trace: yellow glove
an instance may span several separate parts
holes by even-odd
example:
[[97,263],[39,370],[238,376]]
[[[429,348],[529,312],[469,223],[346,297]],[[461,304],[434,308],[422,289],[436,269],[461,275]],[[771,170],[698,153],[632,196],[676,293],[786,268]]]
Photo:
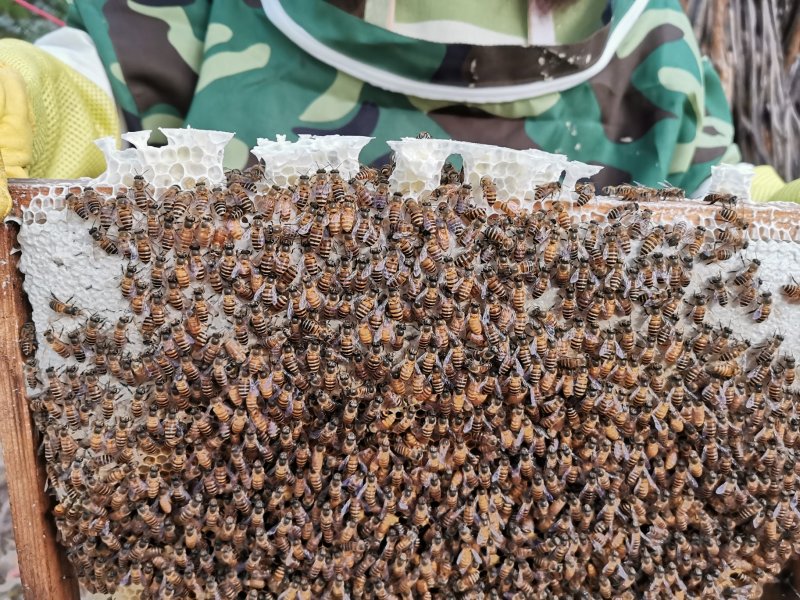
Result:
[[27,93],[25,82],[16,70],[4,64],[0,64],[0,216],[5,216],[11,208],[11,199],[7,184],[7,178],[28,177],[28,167],[31,163],[33,140],[33,116]]
[[760,202],[781,201],[784,202],[800,202],[800,178],[788,183],[785,182],[772,166],[766,165],[761,165],[754,168],[754,176],[751,185],[751,196],[754,202]]
[[[105,164],[102,153],[93,143],[95,139],[111,135],[119,136],[119,125],[116,108],[112,98],[97,85],[50,54],[26,42],[13,39],[0,40],[0,151],[8,177],[26,177],[67,179],[96,176],[104,170]],[[0,218],[11,208],[3,203],[7,195],[7,187],[0,175]]]
[[31,162],[33,141],[33,117],[32,108],[29,102],[25,82],[21,76],[14,68],[0,63],[0,150],[8,177],[28,177],[27,170]]

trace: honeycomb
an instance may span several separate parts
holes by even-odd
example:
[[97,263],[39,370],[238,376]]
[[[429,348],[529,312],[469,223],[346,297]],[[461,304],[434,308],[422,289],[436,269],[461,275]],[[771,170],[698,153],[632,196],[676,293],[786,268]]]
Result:
[[224,148],[234,134],[220,131],[167,128],[159,128],[168,141],[166,145],[157,147],[147,145],[151,130],[128,132],[121,135],[122,139],[130,143],[132,147],[118,151],[114,137],[100,138],[96,143],[105,156],[107,168],[105,172],[90,183],[131,187],[135,175],[146,175],[153,186],[164,187],[174,184],[190,187],[202,179],[214,185],[224,181],[222,163]]
[[[185,177],[190,168],[176,155],[137,155],[104,179],[35,197],[20,218],[21,271],[33,311],[21,348],[32,413],[41,431],[60,538],[88,597],[142,598],[561,598],[758,597],[762,586],[776,576],[800,540],[800,517],[795,509],[800,441],[794,359],[799,349],[800,243],[797,226],[779,205],[758,210],[729,196],[739,183],[717,171],[716,194],[690,204],[679,190],[620,186],[595,199],[583,180],[597,169],[556,156],[430,139],[392,141],[395,163],[379,170],[356,164],[366,139],[303,138],[295,143],[262,140],[254,152],[266,164],[218,177]],[[187,156],[221,156],[222,133],[173,131],[169,143]],[[464,158],[464,179],[445,159],[454,153]],[[146,152],[143,132],[130,138],[137,151]]]
[[452,155],[460,155],[463,160],[466,181],[475,189],[479,189],[481,177],[491,176],[500,196],[506,198],[516,197],[521,200],[531,200],[536,186],[563,178],[562,186],[570,191],[579,179],[588,178],[599,172],[601,168],[576,161],[570,161],[563,155],[552,154],[533,149],[521,151],[481,144],[451,140],[405,138],[398,141],[387,142],[394,152],[395,165],[390,181],[394,189],[405,194],[416,194],[433,191],[439,184],[439,176],[446,160]]
[[362,136],[343,136],[339,135],[319,136],[301,134],[296,141],[287,141],[285,136],[278,135],[275,141],[260,137],[251,152],[264,164],[264,179],[281,186],[296,182],[299,176],[311,174],[321,168],[325,169],[336,168],[346,180],[356,175],[360,167],[358,157],[361,151],[373,138]]

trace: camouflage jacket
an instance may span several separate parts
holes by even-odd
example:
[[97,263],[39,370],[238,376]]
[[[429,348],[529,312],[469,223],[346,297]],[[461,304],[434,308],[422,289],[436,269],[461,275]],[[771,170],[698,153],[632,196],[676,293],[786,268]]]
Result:
[[582,40],[546,46],[445,43],[410,37],[371,22],[366,13],[367,0],[73,0],[69,24],[85,29],[95,42],[129,129],[183,126],[234,131],[236,135],[225,153],[228,167],[244,166],[258,137],[273,137],[277,134],[341,134],[375,136],[360,157],[366,162],[383,163],[388,159],[385,141],[428,131],[430,135],[517,148],[537,148],[606,167],[596,178],[601,185],[634,180],[649,186],[664,181],[692,190],[708,177],[712,165],[738,159],[730,113],[718,77],[707,59],[701,56],[689,22],[677,0],[610,0],[595,31]]

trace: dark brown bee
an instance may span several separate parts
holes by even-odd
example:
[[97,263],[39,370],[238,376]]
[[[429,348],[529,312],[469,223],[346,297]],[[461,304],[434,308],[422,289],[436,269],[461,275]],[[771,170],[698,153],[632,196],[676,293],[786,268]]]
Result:
[[20,329],[19,338],[19,347],[23,358],[27,360],[34,356],[38,348],[38,343],[36,337],[36,330],[34,322],[25,322]]
[[688,225],[685,221],[679,221],[667,229],[666,243],[671,247],[676,247],[685,237]]

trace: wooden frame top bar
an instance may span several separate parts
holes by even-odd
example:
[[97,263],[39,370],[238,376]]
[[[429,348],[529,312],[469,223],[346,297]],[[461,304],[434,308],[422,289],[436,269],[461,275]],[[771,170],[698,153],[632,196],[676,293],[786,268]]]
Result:
[[[762,204],[741,204],[736,207],[737,214],[751,222],[749,233],[751,239],[800,242],[800,204],[790,203],[764,203]],[[21,217],[24,210],[34,197],[51,195],[62,196],[70,192],[79,192],[89,181],[71,181],[36,179],[25,180],[13,179],[8,181],[13,203],[11,215],[15,217]],[[684,220],[697,224],[711,223],[720,206],[706,204],[698,200],[683,200],[681,201],[647,202],[640,204],[659,216],[659,221],[666,223]],[[580,213],[581,219],[587,221],[592,218],[605,214],[622,201],[606,197],[599,197],[580,208],[573,204],[569,210]],[[114,193],[110,186],[97,186],[98,191],[107,194]],[[546,201],[544,205],[549,205],[552,201]]]

